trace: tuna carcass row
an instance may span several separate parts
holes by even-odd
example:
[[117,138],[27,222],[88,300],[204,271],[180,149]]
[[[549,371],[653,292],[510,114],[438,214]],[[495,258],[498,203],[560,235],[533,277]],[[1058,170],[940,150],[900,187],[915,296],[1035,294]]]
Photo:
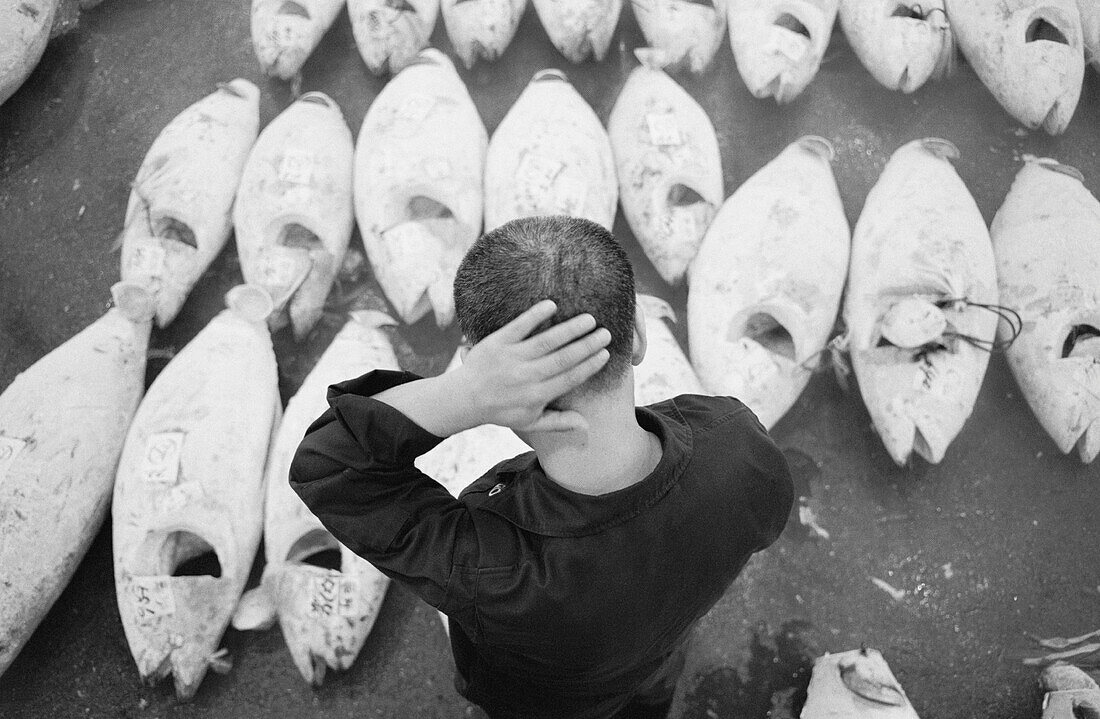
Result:
[[156,296],[158,326],[167,326],[175,317],[195,283],[222,250],[232,230],[231,210],[246,160],[257,135],[259,123],[259,90],[248,80],[237,79],[220,86],[217,91],[186,108],[163,129],[151,145],[132,185],[122,236],[121,275],[124,281],[142,284]]
[[997,265],[1001,302],[1021,315],[1022,331],[1006,352],[1010,368],[1037,418],[1062,452],[1067,453],[1076,447],[1082,462],[1092,462],[1100,451],[1100,204],[1084,185],[1079,172],[1049,159],[1027,158],[990,228]]
[[263,287],[276,303],[269,321],[274,330],[290,322],[295,338],[302,341],[321,316],[324,303],[347,250],[353,228],[352,185],[353,143],[351,133],[336,102],[321,92],[306,93],[273,120],[260,135],[245,165],[233,212],[237,246],[245,281]]
[[659,67],[660,51],[637,50],[643,64],[630,74],[610,114],[608,132],[614,156],[623,211],[636,238],[664,280],[672,285],[680,282],[723,198],[723,182],[720,153],[715,129],[701,106]]
[[562,214],[585,218],[610,229],[613,224],[618,197],[615,165],[608,135],[598,117],[560,70],[547,69],[536,73],[495,131],[489,145],[485,168],[485,230],[489,231],[511,220],[529,216]]
[[914,451],[931,463],[938,463],[972,411],[993,347],[998,318],[992,306],[998,298],[994,261],[989,235],[978,207],[950,162],[958,157],[958,150],[946,140],[931,138],[909,142],[895,152],[869,194],[853,235],[849,282],[844,311],[852,363],[865,404],[890,456],[901,466]]
[[850,233],[830,164],[834,154],[833,146],[823,138],[808,136],[796,141],[745,182],[725,203],[716,215],[688,272],[688,319],[691,359],[708,392],[736,397],[751,408],[765,427],[771,427],[789,410],[808,383],[814,365],[824,349],[834,326],[848,264]]
[[289,486],[289,470],[294,454],[310,424],[328,408],[327,387],[375,369],[399,370],[390,340],[383,328],[396,322],[377,311],[355,311],[289,402],[270,450],[265,472],[266,496],[264,519],[264,542],[266,562],[261,585],[245,594],[232,624],[238,629],[266,628],[276,617],[296,667],[306,681],[317,687],[322,683],[327,669],[346,670],[353,664],[376,619],[389,582],[385,575],[334,538]]
[[266,321],[274,305],[264,289],[244,284],[227,293],[227,308],[211,320],[159,373],[134,416],[119,463],[112,510],[116,595],[123,628],[142,680],[152,684],[172,674],[178,698],[192,698],[209,667],[227,672],[230,662],[217,647],[245,586],[260,539],[262,527],[264,464],[280,410],[276,361]]
[[116,304],[104,316],[20,373],[0,397],[0,560],[4,581],[0,583],[0,676],[9,666],[70,580],[107,514],[123,440],[144,389],[147,346],[155,307],[152,296],[140,286],[118,282],[112,290]]
[[483,208],[483,177],[488,135],[473,101],[450,60],[438,50],[429,49],[385,86],[366,113],[356,146],[354,177],[355,211],[366,252],[378,282],[403,322],[413,323],[432,311],[440,328],[454,320],[452,285],[459,263],[480,232]]

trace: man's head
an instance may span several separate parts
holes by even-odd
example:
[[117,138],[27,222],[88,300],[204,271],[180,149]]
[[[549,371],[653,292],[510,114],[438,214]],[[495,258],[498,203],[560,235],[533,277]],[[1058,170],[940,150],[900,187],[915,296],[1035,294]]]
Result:
[[609,231],[595,223],[584,219],[562,216],[541,216],[514,220],[482,236],[467,253],[457,272],[454,287],[455,308],[459,322],[469,341],[475,343],[497,330],[541,300],[553,299],[559,308],[553,318],[535,332],[584,312],[592,314],[598,325],[610,331],[609,362],[580,389],[582,393],[603,391],[618,386],[630,365],[634,338],[635,294],[632,267],[624,251]]

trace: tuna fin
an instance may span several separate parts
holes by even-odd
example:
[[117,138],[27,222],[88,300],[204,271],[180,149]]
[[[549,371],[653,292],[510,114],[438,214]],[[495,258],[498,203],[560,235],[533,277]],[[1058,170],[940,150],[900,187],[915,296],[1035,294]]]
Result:
[[230,289],[225,298],[227,307],[237,315],[249,322],[264,322],[274,309],[274,302],[266,290],[256,284],[243,284]]
[[261,584],[255,588],[245,592],[242,596],[234,613],[231,621],[233,628],[242,631],[258,631],[270,629],[275,623],[277,616],[277,608],[273,599],[265,584]]
[[675,313],[670,304],[663,299],[655,296],[640,293],[636,295],[636,302],[642,306],[644,312],[647,317],[667,319],[674,323],[678,321]]
[[886,666],[885,662],[877,652],[871,656],[865,647],[857,657],[849,661],[842,661],[838,666],[843,683],[852,692],[869,701],[888,706],[905,706],[907,702],[904,692]]
[[378,328],[388,326],[397,326],[399,323],[389,315],[384,312],[377,310],[356,310],[349,313],[351,320],[373,328]]
[[850,337],[846,332],[832,338],[826,346],[837,382],[845,393],[850,392],[849,380],[853,372],[849,356]]
[[941,31],[946,35],[934,68],[931,75],[932,79],[940,80],[953,76],[957,68],[959,52],[957,45],[957,38],[945,18]]
[[226,648],[221,648],[207,658],[207,662],[211,670],[220,675],[226,675],[232,670],[232,660]]
[[941,138],[930,137],[925,138],[920,141],[925,150],[936,157],[947,160],[957,160],[962,156],[956,145],[949,141]]
[[156,313],[156,304],[155,297],[142,285],[130,282],[118,282],[113,285],[111,289],[114,304],[124,316],[132,322],[139,323],[150,321]]
[[532,78],[531,82],[548,81],[560,81],[568,83],[569,81],[568,76],[562,70],[555,68],[548,68],[536,72]]
[[832,143],[824,137],[813,135],[808,135],[800,138],[797,142],[802,148],[819,156],[826,160],[826,162],[832,162],[836,156],[836,152]]
[[428,286],[426,294],[430,301],[437,326],[442,328],[451,325],[455,318],[455,312],[452,286],[451,282],[440,280]]
[[447,615],[440,611],[438,613],[444,629],[445,633],[448,637],[450,636],[449,631],[449,621]]
[[335,102],[329,96],[322,92],[318,91],[310,91],[298,98],[297,102],[303,102],[312,104],[316,104],[329,109],[339,109]]
[[666,51],[658,48],[635,48],[634,54],[641,64],[647,68],[653,70],[662,70],[669,65],[670,59]]
[[1100,452],[1100,419],[1096,419],[1089,426],[1081,436],[1077,443],[1077,447],[1080,458],[1083,463],[1088,464],[1095,460]]
[[1085,179],[1083,173],[1075,167],[1063,164],[1052,158],[1042,158],[1031,155],[1024,155],[1023,160],[1028,163],[1038,164],[1046,169],[1066,175],[1084,183]]

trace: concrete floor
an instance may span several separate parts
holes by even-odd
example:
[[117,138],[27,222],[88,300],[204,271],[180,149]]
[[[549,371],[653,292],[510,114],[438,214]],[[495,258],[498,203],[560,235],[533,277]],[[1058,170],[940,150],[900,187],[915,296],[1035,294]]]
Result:
[[[776,546],[756,558],[705,621],[690,657],[672,716],[692,719],[765,717],[774,691],[806,686],[806,655],[867,644],[882,650],[922,716],[942,719],[1039,717],[1036,672],[1020,660],[1039,651],[1024,634],[1069,636],[1100,627],[1099,469],[1060,455],[1029,412],[1001,356],[994,356],[974,414],[940,466],[893,467],[858,396],[844,393],[828,374],[819,375],[773,434],[795,459],[802,493],[810,496],[832,540],[815,543],[794,523]],[[129,184],[156,133],[183,108],[233,76],[249,77],[263,89],[261,116],[266,123],[291,100],[287,86],[263,79],[250,47],[248,5],[244,0],[110,0],[84,16],[78,30],[53,42],[31,80],[0,109],[0,386],[99,316],[118,277],[118,256],[111,246],[122,224]],[[104,528],[66,591],[0,683],[0,715],[7,717],[461,717],[471,710],[451,686],[452,661],[437,616],[410,593],[394,585],[356,666],[313,691],[298,676],[277,632],[225,635],[235,666],[228,676],[209,675],[191,705],[177,705],[170,685],[141,687],[120,627],[112,579],[109,526]],[[989,222],[1007,191],[1023,153],[1053,156],[1082,170],[1092,191],[1100,193],[1100,77],[1090,71],[1076,117],[1064,137],[1022,132],[964,65],[954,79],[906,96],[885,91],[859,66],[838,29],[819,75],[803,96],[786,108],[751,98],[738,77],[727,45],[705,76],[678,78],[707,110],[720,134],[727,194],[800,134],[822,134],[838,146],[834,167],[851,223],[891,152],[909,139],[936,134],[954,141],[963,152],[957,167]],[[571,67],[557,54],[529,8],[516,39],[501,61],[462,73],[491,132],[535,70],[561,66],[604,121],[634,61],[628,51],[643,41],[628,9],[606,61]],[[339,102],[354,133],[383,82],[368,74],[356,50],[347,16],[342,15],[304,71],[304,90],[324,90]],[[154,334],[149,378],[220,309],[224,291],[241,280],[232,243],[197,287],[172,328]],[[404,367],[427,374],[442,371],[458,339],[456,332],[438,332],[427,321],[395,334]],[[336,312],[300,347],[283,332],[276,337],[284,399],[291,395],[337,329],[342,317]],[[620,215],[615,229],[634,259],[641,289],[664,297],[683,313],[686,291],[664,285],[640,251]],[[366,272],[343,282],[344,304],[385,306]],[[870,582],[874,576],[908,592],[897,602]],[[433,41],[450,50],[441,22]]]

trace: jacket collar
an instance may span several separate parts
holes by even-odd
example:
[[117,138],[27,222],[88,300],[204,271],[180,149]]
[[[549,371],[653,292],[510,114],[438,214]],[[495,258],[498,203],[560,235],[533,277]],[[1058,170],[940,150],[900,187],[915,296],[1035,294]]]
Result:
[[630,519],[661,499],[677,481],[691,458],[692,430],[671,400],[647,407],[637,407],[635,411],[640,426],[658,435],[662,448],[662,456],[657,466],[645,479],[628,487],[602,495],[585,495],[565,488],[548,478],[532,451],[502,464],[497,470],[473,483],[462,495],[468,506],[496,514],[528,532],[554,537],[576,537],[594,534]]

